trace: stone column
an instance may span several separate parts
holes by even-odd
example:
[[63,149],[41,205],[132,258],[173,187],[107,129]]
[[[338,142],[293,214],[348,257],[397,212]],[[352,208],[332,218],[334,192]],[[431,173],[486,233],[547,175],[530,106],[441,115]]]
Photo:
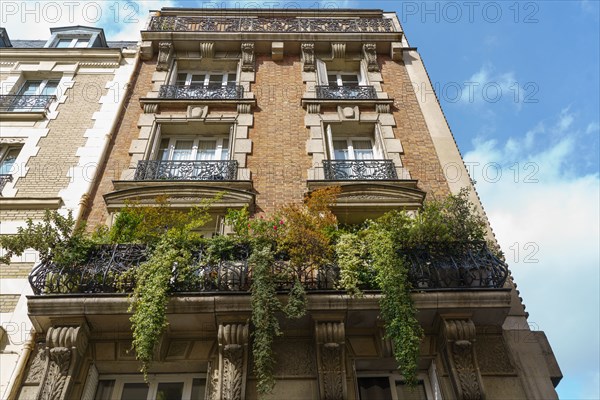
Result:
[[476,356],[474,345],[476,334],[476,330],[473,321],[467,317],[463,318],[457,317],[447,318],[442,315],[438,345],[452,381],[457,400],[484,400],[485,398],[482,379]]
[[345,361],[345,330],[343,322],[315,322],[315,332],[317,347],[317,358],[320,398],[323,400],[347,400]]

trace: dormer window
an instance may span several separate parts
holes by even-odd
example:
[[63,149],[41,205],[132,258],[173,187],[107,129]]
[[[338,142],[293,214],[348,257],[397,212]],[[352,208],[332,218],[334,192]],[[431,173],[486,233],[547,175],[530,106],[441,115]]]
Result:
[[89,43],[89,38],[61,38],[56,42],[54,47],[59,48],[84,48],[88,47]]

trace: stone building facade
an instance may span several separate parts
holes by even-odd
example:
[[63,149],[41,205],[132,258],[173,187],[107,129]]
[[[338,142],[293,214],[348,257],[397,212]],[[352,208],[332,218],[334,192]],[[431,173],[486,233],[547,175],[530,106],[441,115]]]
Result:
[[[5,29],[0,30],[0,235],[15,234],[18,227],[23,227],[28,219],[39,221],[47,210],[57,210],[65,216],[71,210],[75,218],[79,218],[86,206],[88,197],[96,176],[97,167],[102,161],[117,122],[134,69],[137,55],[137,42],[107,42],[102,29],[76,26],[52,29],[45,40],[11,40]],[[30,351],[27,346],[33,326],[27,315],[27,295],[32,294],[27,278],[37,260],[36,252],[27,252],[20,257],[15,257],[10,265],[0,265],[0,364],[0,398],[6,399],[19,388],[12,384],[22,368]]]
[[[184,209],[219,194],[219,200],[211,204],[212,220],[205,234],[226,234],[222,220],[225,210],[247,206],[255,213],[268,213],[289,202],[301,202],[307,192],[326,186],[342,187],[334,212],[342,222],[355,223],[396,208],[418,212],[426,198],[442,198],[468,187],[472,201],[483,210],[436,97],[415,95],[415,86],[434,92],[418,52],[408,42],[396,15],[378,10],[337,10],[335,14],[310,10],[212,10],[165,8],[152,15],[145,30],[141,32],[140,61],[136,66],[134,84],[83,217],[92,226],[112,223],[116,212],[130,200],[152,205],[157,195],[168,194],[172,206]],[[557,398],[554,388],[562,376],[543,332],[530,331],[518,291],[506,269],[505,280],[493,287],[430,288],[412,293],[423,331],[417,390],[408,392],[399,373],[379,317],[379,293],[353,298],[337,291],[320,290],[308,294],[308,315],[296,321],[280,321],[285,337],[275,342],[277,384],[269,399],[308,399],[458,399]],[[258,399],[249,351],[252,339],[250,296],[247,291],[213,290],[172,296],[167,309],[169,325],[156,350],[148,385],[144,383],[135,357],[130,351],[132,338],[127,296],[116,294],[46,294],[34,287],[36,295],[28,297],[29,314],[37,335],[18,386],[21,390],[15,399],[123,399],[136,397],[153,400],[172,389],[177,399]],[[115,247],[107,262],[132,256]]]

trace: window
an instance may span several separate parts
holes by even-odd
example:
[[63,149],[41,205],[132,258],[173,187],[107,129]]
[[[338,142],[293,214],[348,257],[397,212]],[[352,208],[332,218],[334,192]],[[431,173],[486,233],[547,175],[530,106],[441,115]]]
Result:
[[373,143],[371,139],[358,137],[356,138],[333,138],[333,144],[334,160],[370,160],[375,158],[374,155]]
[[347,86],[358,86],[361,82],[360,74],[356,73],[342,72],[328,72],[327,76],[328,84],[332,86],[336,86],[340,87]]
[[53,47],[58,48],[87,48],[89,44],[89,38],[60,38],[55,42]]
[[225,86],[235,84],[236,80],[236,74],[232,72],[189,72],[183,71],[177,73],[175,84],[183,86]]
[[95,400],[203,400],[204,398],[206,383],[206,379],[203,377],[188,375],[162,375],[150,376],[149,382],[145,383],[142,377],[138,376],[110,376],[100,377],[96,391]]
[[43,95],[45,96],[56,95],[58,87],[60,80],[27,80],[19,90],[17,95]]
[[360,400],[428,400],[428,395],[425,381],[419,381],[416,387],[412,388],[405,384],[399,377],[391,376],[370,376],[368,377],[358,377],[357,380]]
[[225,137],[207,137],[203,136],[192,138],[180,137],[162,138],[160,144],[158,156],[161,161],[204,161],[225,160],[229,159],[229,138]]
[[18,155],[21,149],[21,146],[0,146],[0,175],[8,175],[12,174],[12,170],[15,163]]

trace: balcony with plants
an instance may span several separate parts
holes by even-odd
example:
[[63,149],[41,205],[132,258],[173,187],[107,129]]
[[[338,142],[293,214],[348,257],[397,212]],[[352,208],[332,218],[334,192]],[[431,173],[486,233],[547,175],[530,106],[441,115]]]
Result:
[[[41,223],[30,222],[15,235],[2,237],[1,244],[6,251],[4,262],[32,247],[39,252],[41,261],[32,271],[29,280],[35,295],[29,299],[32,318],[43,325],[50,307],[62,314],[61,302],[78,302],[101,295],[103,308],[111,298],[117,304],[128,303],[135,352],[144,372],[153,361],[155,345],[165,330],[171,303],[200,301],[208,296],[234,296],[251,316],[255,336],[254,365],[262,392],[267,393],[273,384],[269,344],[273,341],[282,317],[297,319],[321,307],[323,297],[331,296],[327,303],[354,304],[363,312],[381,313],[388,335],[394,344],[396,361],[407,380],[415,376],[423,330],[432,300],[449,292],[452,307],[471,292],[479,301],[489,296],[506,302],[507,290],[503,288],[508,275],[507,267],[494,247],[485,242],[485,223],[474,211],[465,192],[442,201],[430,201],[416,217],[397,210],[360,226],[342,226],[330,209],[340,191],[337,186],[313,192],[303,205],[290,204],[269,216],[251,216],[246,208],[228,211],[226,220],[232,231],[231,235],[205,238],[197,232],[209,219],[210,200],[185,213],[171,207],[168,202],[152,207],[133,204],[121,210],[110,229],[103,227],[88,235],[82,225],[76,227],[72,218],[48,212]],[[84,313],[95,313],[89,303]]]

